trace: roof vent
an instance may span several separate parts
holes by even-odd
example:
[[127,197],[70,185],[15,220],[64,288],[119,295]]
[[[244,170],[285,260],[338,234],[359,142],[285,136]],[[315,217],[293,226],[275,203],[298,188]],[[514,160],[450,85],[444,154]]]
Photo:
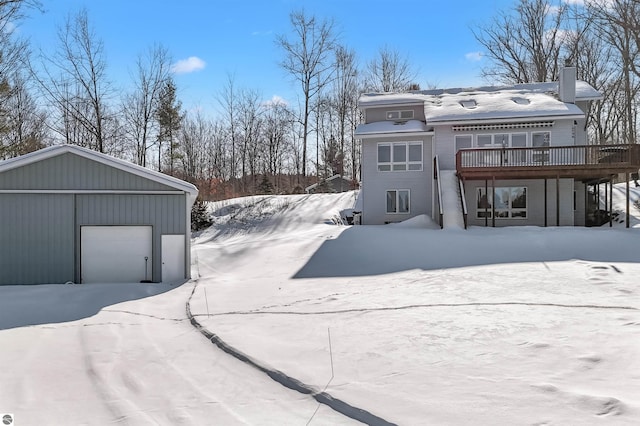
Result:
[[515,97],[511,100],[517,104],[522,105],[528,105],[530,104],[530,100],[526,98],[522,97]]
[[460,101],[460,105],[461,104],[463,108],[468,109],[473,109],[477,107],[477,104],[475,100],[473,99],[469,99],[471,100],[464,100]]

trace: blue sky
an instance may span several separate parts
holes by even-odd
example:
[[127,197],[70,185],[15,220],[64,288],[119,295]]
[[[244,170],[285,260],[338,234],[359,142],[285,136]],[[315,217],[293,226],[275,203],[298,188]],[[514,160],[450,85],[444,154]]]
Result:
[[481,49],[470,29],[487,22],[499,12],[511,8],[516,0],[461,1],[419,0],[392,1],[388,0],[192,0],[172,1],[150,0],[43,0],[45,13],[33,12],[19,28],[22,35],[30,38],[35,49],[50,51],[55,48],[56,28],[62,25],[67,15],[85,7],[96,35],[104,42],[109,75],[115,87],[126,89],[138,54],[156,43],[164,45],[170,52],[176,65],[180,60],[195,66],[183,68],[175,77],[185,108],[201,107],[207,109],[217,107],[216,99],[230,74],[235,74],[236,86],[260,90],[265,100],[278,96],[295,103],[295,86],[277,63],[284,55],[275,42],[276,34],[288,34],[290,30],[289,12],[300,9],[319,18],[334,19],[342,43],[354,49],[362,65],[371,59],[382,45],[386,45],[406,56],[419,72],[417,80],[421,86],[455,87],[482,84],[478,71],[483,63]]

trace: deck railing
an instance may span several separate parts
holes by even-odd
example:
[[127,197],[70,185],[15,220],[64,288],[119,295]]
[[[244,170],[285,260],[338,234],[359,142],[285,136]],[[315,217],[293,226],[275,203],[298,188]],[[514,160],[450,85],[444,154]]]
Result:
[[456,167],[458,171],[481,168],[519,168],[562,167],[577,167],[582,166],[592,168],[609,168],[617,166],[640,166],[640,144],[621,144],[619,145],[594,145],[572,146],[533,147],[519,148],[482,148],[464,149],[457,152],[456,157]]
[[438,221],[441,229],[443,228],[443,215],[442,190],[440,175],[440,169],[439,162],[437,154],[434,158],[434,177],[436,182],[437,188],[437,199],[439,219]]
[[463,217],[464,229],[467,229],[468,225],[468,213],[465,194],[463,181],[459,178],[458,177],[459,193],[461,204],[462,213]]

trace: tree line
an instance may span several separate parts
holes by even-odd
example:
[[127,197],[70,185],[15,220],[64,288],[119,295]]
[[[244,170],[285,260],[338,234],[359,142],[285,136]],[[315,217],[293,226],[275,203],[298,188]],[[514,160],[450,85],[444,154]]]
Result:
[[[86,9],[69,15],[56,32],[56,48],[49,52],[33,52],[12,28],[29,13],[41,13],[39,0],[0,0],[0,159],[13,157],[56,143],[75,144],[109,154],[194,182],[206,198],[215,199],[258,193],[298,192],[317,179],[339,174],[357,181],[360,167],[360,148],[354,132],[361,119],[357,107],[358,96],[365,92],[395,92],[419,89],[418,74],[410,60],[392,47],[380,46],[375,57],[362,62],[354,49],[341,42],[334,21],[295,11],[289,15],[290,31],[274,38],[281,55],[279,62],[282,72],[294,82],[300,101],[295,106],[276,98],[265,102],[258,88],[240,87],[232,74],[214,96],[221,112],[213,116],[183,109],[171,67],[174,58],[162,44],[152,44],[138,55],[126,91],[116,89],[109,77],[104,43],[92,27]],[[591,143],[635,143],[637,134],[638,92],[640,85],[640,4],[637,0],[591,0],[554,3],[544,0],[517,0],[511,9],[503,11],[486,24],[474,27],[470,31],[483,48],[486,64],[481,74],[489,84],[555,81],[565,62],[577,66],[579,79],[585,80],[604,94],[604,101],[592,104],[587,123]]]

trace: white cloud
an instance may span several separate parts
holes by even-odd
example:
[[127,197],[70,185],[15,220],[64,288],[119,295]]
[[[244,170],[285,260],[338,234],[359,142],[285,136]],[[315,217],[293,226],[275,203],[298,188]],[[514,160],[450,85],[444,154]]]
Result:
[[6,22],[0,28],[3,33],[8,34],[12,34],[17,28],[15,24],[11,22]]
[[585,4],[585,0],[563,0],[563,3],[573,5],[583,5]]
[[264,105],[268,107],[280,105],[287,106],[289,103],[283,98],[277,95],[273,95],[271,99],[264,102]]
[[203,60],[195,56],[188,57],[190,58],[180,60],[171,66],[171,72],[178,74],[184,74],[193,72],[201,70],[205,68],[206,64]]
[[472,62],[476,62],[481,61],[484,55],[482,52],[470,52],[466,54],[465,53],[465,57],[468,61]]
[[550,15],[557,15],[561,10],[562,9],[558,6],[553,5],[549,5],[547,10],[547,14]]

